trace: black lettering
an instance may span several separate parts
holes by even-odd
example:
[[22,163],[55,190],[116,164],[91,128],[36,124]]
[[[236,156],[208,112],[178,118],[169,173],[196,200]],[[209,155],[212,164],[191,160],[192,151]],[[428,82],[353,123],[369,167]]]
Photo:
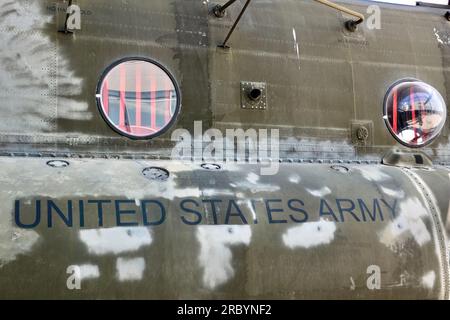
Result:
[[122,222],[121,217],[124,215],[135,215],[137,211],[133,210],[123,210],[120,208],[121,204],[133,204],[136,202],[132,200],[115,200],[116,221],[116,225],[119,226],[136,226],[139,224],[136,222]]
[[[320,211],[319,215],[320,217],[330,215],[333,217],[336,222],[338,222],[338,220],[333,211],[329,205],[326,200],[322,199],[321,198],[320,207]],[[324,211],[324,207],[328,208],[327,209],[327,211]]]
[[180,207],[184,212],[192,214],[197,218],[196,220],[192,221],[187,220],[184,216],[181,216],[182,221],[186,224],[189,225],[197,225],[201,223],[202,221],[202,214],[199,212],[192,209],[186,207],[185,205],[188,204],[192,204],[196,206],[197,207],[199,207],[199,204],[194,200],[187,199],[182,201],[181,200]]
[[36,201],[35,212],[35,218],[33,223],[29,224],[25,224],[21,222],[20,215],[20,200],[16,200],[15,203],[15,223],[19,228],[28,229],[32,229],[38,226],[40,222],[41,216],[41,201],[39,200]]
[[[352,215],[352,216],[356,221],[360,222],[360,220],[354,213],[355,205],[353,201],[349,199],[336,199],[336,202],[338,207],[339,213],[340,211],[341,222],[345,222],[344,213],[346,212]],[[344,208],[342,204],[345,203],[349,204],[350,205]]]
[[377,199],[373,199],[373,212],[371,212],[362,199],[358,199],[358,203],[361,211],[362,216],[364,221],[367,221],[365,213],[367,212],[370,219],[374,222],[376,221],[377,213],[378,210],[381,220],[382,221],[384,221],[384,217]]
[[[242,213],[239,207],[235,201],[234,200],[230,200],[228,204],[227,212],[226,215],[225,224],[228,225],[229,223],[230,217],[235,216],[240,218],[244,224],[248,224],[246,219],[244,215]],[[232,212],[232,209],[234,206],[235,212]]]
[[287,223],[287,220],[274,220],[272,214],[273,213],[282,213],[285,211],[281,208],[271,208],[270,205],[272,203],[282,203],[282,200],[278,199],[273,199],[269,200],[265,200],[266,207],[268,218],[270,224],[280,224]]
[[67,203],[67,217],[65,216],[63,211],[58,207],[56,205],[52,200],[48,200],[47,203],[47,210],[48,226],[50,229],[53,225],[52,212],[55,211],[61,219],[68,227],[72,227],[73,225],[72,204],[72,200],[68,200]]
[[295,207],[294,204],[298,202],[299,206],[303,206],[305,205],[303,201],[296,199],[292,199],[288,201],[288,207],[293,211],[295,211],[301,213],[303,217],[299,219],[298,217],[295,217],[291,214],[290,216],[291,220],[297,223],[303,223],[307,221],[308,221],[308,214],[305,210],[298,207]]
[[396,210],[398,202],[398,200],[395,200],[393,205],[392,207],[383,199],[380,200],[390,209],[391,213],[392,220],[393,219],[397,218],[396,217]]
[[[154,200],[142,200],[141,203],[143,219],[143,224],[146,226],[156,226],[160,225],[164,222],[166,217],[166,213],[165,208],[161,202]],[[160,213],[160,219],[156,221],[150,222],[148,220],[147,204],[154,204],[159,207]]]
[[217,214],[217,210],[216,203],[221,203],[222,201],[223,200],[214,199],[211,199],[207,200],[202,200],[203,203],[207,203],[211,204],[211,208],[213,217],[213,221],[216,226],[218,223]]
[[88,200],[88,204],[97,204],[98,223],[99,228],[100,227],[103,227],[103,204],[109,204],[113,201],[109,200]]

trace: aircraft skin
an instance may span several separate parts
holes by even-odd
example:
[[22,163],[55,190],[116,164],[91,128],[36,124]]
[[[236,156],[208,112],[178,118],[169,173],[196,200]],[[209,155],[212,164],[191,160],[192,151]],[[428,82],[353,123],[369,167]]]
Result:
[[[222,19],[210,14],[214,3],[197,0],[118,0],[74,1],[81,9],[81,29],[69,34],[59,32],[65,21],[67,4],[62,1],[0,1],[0,99],[0,299],[420,299],[450,299],[449,247],[450,217],[450,148],[448,121],[440,136],[431,144],[418,150],[401,146],[390,134],[383,119],[383,101],[390,86],[401,78],[416,78],[434,86],[448,102],[450,90],[450,29],[443,10],[360,1],[338,2],[365,15],[368,5],[377,4],[381,9],[381,29],[372,30],[362,23],[354,33],[344,28],[348,16],[309,0],[252,1],[229,42],[230,49],[218,48],[240,11],[244,2],[233,4]],[[97,105],[96,92],[100,77],[112,63],[129,56],[153,59],[169,70],[180,88],[181,110],[172,128],[154,139],[134,140],[120,135],[104,121]],[[193,136],[195,121],[202,121],[202,128],[279,129],[281,140],[279,170],[276,175],[261,175],[261,163],[226,162],[215,168],[200,158],[173,159],[170,154],[177,142],[170,139],[175,129],[187,129]],[[241,81],[267,83],[267,108],[259,111],[241,108]],[[366,123],[370,135],[363,145],[353,139],[355,124]],[[170,174],[165,180],[150,179],[144,174],[149,167],[164,168]]]

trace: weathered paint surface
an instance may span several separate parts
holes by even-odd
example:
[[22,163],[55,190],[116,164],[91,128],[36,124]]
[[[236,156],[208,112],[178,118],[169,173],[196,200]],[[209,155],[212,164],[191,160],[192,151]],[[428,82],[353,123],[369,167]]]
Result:
[[[1,297],[102,298],[411,298],[449,298],[449,267],[444,242],[450,230],[444,226],[448,218],[448,199],[437,208],[438,215],[434,217],[423,193],[414,186],[404,169],[384,166],[349,166],[349,173],[341,173],[325,165],[282,165],[279,174],[274,177],[259,176],[258,166],[231,164],[216,172],[201,169],[200,164],[168,161],[96,160],[70,160],[70,167],[53,168],[46,165],[46,159],[6,159],[2,160],[0,203],[2,207],[0,218],[0,275]],[[141,172],[147,166],[165,167],[172,176],[165,182],[147,180]],[[69,290],[66,285],[69,266],[80,266],[81,290]],[[367,284],[370,274],[368,268],[375,265],[381,269],[380,289],[370,290]],[[416,169],[412,173],[425,179],[449,174],[444,168],[432,172]],[[327,188],[332,192],[318,196],[307,190]],[[403,196],[392,196],[383,189],[399,190]],[[252,185],[266,184],[274,189],[252,189]],[[249,177],[248,186],[238,186],[243,177]],[[293,175],[303,182],[292,182]],[[383,181],[373,181],[374,177],[383,177]],[[438,235],[443,231],[448,233],[443,238]],[[437,191],[433,185],[428,185],[429,190]],[[450,192],[448,183],[443,191]]]
[[[143,1],[139,0],[75,1],[82,9],[82,29],[71,36],[56,32],[63,25],[64,11],[56,10],[54,1],[33,1],[19,0],[0,3],[0,101],[0,169],[0,298],[331,298],[448,299],[450,292],[449,276],[450,194],[448,122],[440,138],[424,150],[434,162],[446,165],[427,169],[347,164],[348,172],[335,170],[328,164],[288,164],[289,159],[322,162],[330,159],[348,161],[372,160],[379,163],[384,152],[398,145],[388,132],[382,118],[382,101],[389,86],[399,78],[416,77],[432,85],[449,100],[449,26],[439,10],[380,4],[382,12],[382,30],[370,30],[363,25],[355,35],[343,30],[344,16],[307,0],[253,1],[232,39],[232,50],[225,52],[217,48],[240,9],[238,4],[230,8],[227,16],[219,20],[209,15],[210,2],[201,0]],[[173,129],[185,128],[192,132],[195,121],[202,120],[204,128],[280,128],[282,161],[278,175],[261,177],[258,165],[227,164],[218,172],[203,170],[199,163],[157,160],[116,160],[112,157],[169,159],[174,142],[170,141],[171,131],[151,141],[133,141],[114,133],[102,119],[96,105],[95,90],[101,74],[113,61],[130,56],[143,56],[159,61],[171,71],[181,88],[182,110]],[[267,82],[268,109],[260,112],[240,109],[240,81]],[[353,144],[350,130],[352,121],[364,121],[373,124],[371,144],[363,148]],[[143,168],[151,166],[163,167],[171,173],[166,182],[150,181],[142,175]],[[66,168],[50,168],[42,155],[66,156],[71,165]],[[67,282],[73,271],[81,281],[81,290],[67,288]],[[365,12],[367,1],[342,1],[357,11]],[[109,159],[86,159],[91,156]]]
[[[0,140],[4,152],[73,152],[117,154],[136,153],[161,157],[170,157],[170,132],[152,141],[131,141],[113,132],[102,119],[96,105],[95,90],[101,74],[113,62],[124,57],[137,56],[149,57],[163,64],[170,70],[181,87],[182,111],[174,128],[192,129],[195,120],[202,120],[205,128],[280,128],[283,156],[304,159],[379,159],[381,154],[397,144],[386,129],[382,116],[383,99],[389,86],[400,78],[419,78],[437,88],[444,98],[448,98],[448,44],[443,39],[448,39],[448,23],[438,10],[387,5],[381,3],[382,29],[370,30],[365,24],[354,34],[346,32],[342,26],[344,18],[341,14],[310,1],[253,1],[230,42],[232,49],[225,52],[217,48],[240,9],[240,4],[231,7],[225,19],[216,19],[209,14],[211,2],[198,0],[151,1],[76,1],[82,10],[82,28],[73,37],[56,32],[64,23],[63,3],[58,3],[60,10],[56,11],[54,1],[19,1],[4,2],[0,7],[0,39],[2,43],[0,78],[3,86],[0,96],[8,104],[3,107]],[[240,109],[240,81],[267,82],[268,109],[260,112]],[[352,121],[366,121],[373,124],[372,143],[363,148],[352,145],[350,129]],[[448,124],[441,137],[425,150],[438,163],[449,163]],[[361,12],[366,12],[368,2],[345,1],[349,7]]]

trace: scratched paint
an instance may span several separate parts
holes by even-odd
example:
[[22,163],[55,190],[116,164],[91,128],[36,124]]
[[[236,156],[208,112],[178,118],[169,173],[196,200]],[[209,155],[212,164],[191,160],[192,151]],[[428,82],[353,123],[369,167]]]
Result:
[[299,184],[301,182],[301,178],[298,174],[294,174],[289,177],[289,181],[294,184]]
[[345,140],[340,139],[335,141],[329,140],[323,140],[312,137],[304,137],[300,138],[280,136],[280,158],[284,159],[295,158],[299,156],[303,159],[346,159],[355,155],[355,147]]
[[[0,5],[0,30],[9,30],[0,32],[0,43],[9,43],[0,50],[0,80],[2,87],[0,99],[10,101],[2,107],[3,112],[2,116],[5,121],[0,121],[0,131],[5,132],[22,133],[25,127],[29,132],[48,132],[54,125],[53,121],[57,118],[75,120],[88,120],[92,118],[92,114],[88,109],[88,104],[76,98],[82,91],[82,81],[69,66],[68,62],[58,48],[44,32],[45,26],[53,20],[52,15],[42,15],[39,2],[35,1],[10,1]],[[64,88],[64,94],[56,98],[59,87]],[[22,99],[17,99],[19,94]]]
[[[209,179],[202,180],[203,185],[192,182],[193,170],[198,170],[198,164],[189,165],[163,161],[139,163],[122,160],[112,162],[113,171],[121,173],[117,177],[111,176],[108,184],[98,182],[98,174],[103,173],[102,160],[70,160],[71,165],[63,170],[46,167],[44,158],[39,161],[27,159],[10,159],[3,162],[3,167],[10,173],[0,172],[0,181],[4,186],[11,173],[19,178],[12,192],[0,193],[0,200],[5,212],[12,212],[12,199],[18,198],[32,204],[37,197],[47,197],[59,199],[62,204],[76,194],[85,199],[96,195],[124,199],[123,191],[117,186],[127,186],[131,189],[144,189],[144,198],[160,197],[162,185],[173,185],[173,194],[164,199],[169,202],[168,198],[178,198],[178,194],[183,194],[183,184],[192,189],[194,184],[200,190],[210,190],[211,194],[232,190],[235,198],[242,208],[248,207],[248,221],[256,217],[260,219],[258,224],[234,226],[185,226],[181,230],[177,228],[180,218],[170,205],[166,205],[167,215],[172,217],[166,223],[156,228],[86,229],[69,228],[64,231],[78,236],[84,254],[83,259],[73,259],[98,266],[102,277],[86,279],[90,281],[104,280],[107,275],[104,265],[105,259],[112,259],[114,272],[111,281],[118,283],[145,281],[156,272],[155,268],[159,263],[148,258],[165,248],[153,245],[165,238],[174,247],[182,246],[184,253],[175,250],[175,257],[182,255],[186,271],[190,274],[182,279],[175,262],[172,266],[171,256],[164,256],[162,263],[171,265],[175,281],[191,286],[197,274],[201,283],[196,286],[216,292],[227,290],[225,285],[245,276],[244,267],[250,267],[262,277],[267,276],[273,288],[273,275],[266,265],[256,267],[245,259],[264,261],[257,253],[263,240],[263,250],[281,259],[279,263],[288,264],[282,255],[289,251],[289,261],[301,265],[301,259],[305,253],[318,254],[324,250],[336,250],[340,252],[356,241],[363,241],[366,245],[354,265],[360,265],[366,257],[365,253],[368,246],[378,254],[386,254],[386,249],[376,240],[377,230],[383,231],[392,220],[387,213],[384,221],[378,219],[373,223],[361,224],[350,221],[343,223],[326,221],[298,224],[291,223],[279,225],[264,223],[265,210],[262,199],[290,199],[294,197],[305,200],[305,204],[317,204],[320,200],[307,192],[305,188],[317,189],[317,173],[323,170],[329,173],[329,165],[283,165],[279,176],[273,178],[270,184],[279,186],[281,191],[274,194],[254,197],[258,202],[255,209],[248,200],[252,194],[250,188],[240,189],[237,185],[244,180],[247,187],[263,184],[270,179],[250,177],[251,182],[246,179],[253,170],[251,166],[235,166],[232,171],[224,170],[213,175],[216,182],[211,189]],[[171,172],[171,180],[164,182],[152,182],[141,175],[142,168],[150,165],[165,167]],[[38,227],[38,239],[29,251],[21,251],[15,259],[20,259],[24,255],[35,255],[41,241],[48,241],[48,237],[62,231],[58,226],[52,229]],[[284,208],[284,213],[273,212],[274,220],[289,218],[289,213],[299,218],[299,213],[289,209],[286,200],[282,204],[274,203],[273,208]],[[354,175],[366,192],[379,196],[379,188],[358,175]],[[11,235],[11,215],[0,214],[1,226],[6,226],[3,236]],[[300,188],[293,189],[288,179],[293,168],[302,179]],[[61,180],[57,179],[43,188],[40,181],[43,176],[64,176]],[[427,268],[422,273],[413,275],[419,279],[433,268],[433,261],[421,261]],[[418,232],[413,229],[397,237],[396,242],[402,243],[408,238],[414,239],[411,232]],[[404,180],[398,180],[398,184],[402,186],[409,196],[416,195]],[[327,178],[324,182],[334,192],[338,183]],[[337,246],[337,230],[342,230],[341,235],[347,240]],[[312,205],[305,208],[312,218],[317,207]],[[386,259],[395,266],[399,261],[387,254]],[[259,295],[257,284],[250,282],[249,286]],[[399,215],[404,211],[400,200],[396,211]],[[117,265],[119,257],[121,262],[136,261],[123,268],[124,263]],[[175,232],[173,237],[164,238],[165,232]],[[139,258],[144,258],[144,271],[140,266]],[[235,184],[237,189],[227,189],[228,184]],[[397,168],[391,171],[403,179]],[[135,196],[131,194],[131,206],[135,205]],[[242,250],[248,253],[248,258],[242,259]],[[385,200],[392,205],[393,201],[387,194]],[[303,208],[299,203],[292,203],[293,207]],[[372,206],[367,202],[367,210],[373,211]],[[343,285],[348,288],[348,276]],[[71,260],[62,270],[75,262]],[[364,239],[360,239],[360,232],[364,232]],[[206,170],[200,173],[211,176]],[[418,248],[415,253],[425,252]],[[12,241],[7,241],[5,245],[11,245]],[[80,185],[85,187],[81,193]],[[351,172],[355,171],[351,165]]]
[[213,289],[227,282],[234,276],[235,272],[232,265],[232,252],[231,247],[242,244],[248,246],[251,239],[251,228],[248,226],[200,226],[197,230],[197,237],[200,247],[199,263],[203,270],[203,283],[206,288]]
[[[6,264],[15,260],[19,255],[24,254],[31,251],[38,242],[39,236],[35,231],[31,230],[20,230],[17,228],[11,228],[10,223],[0,223],[0,269]],[[5,221],[2,219],[2,215],[0,215],[0,221]]]
[[434,288],[435,285],[436,275],[435,271],[431,271],[427,273],[422,277],[422,285],[426,288],[430,290]]
[[448,34],[449,33],[446,33],[437,29],[438,28],[433,28],[433,31],[435,36],[438,43],[442,45],[449,45],[450,43],[450,38]]
[[380,168],[376,167],[363,166],[356,169],[361,173],[364,178],[370,181],[375,182],[382,182],[391,179],[390,176],[383,172]]
[[233,188],[237,188],[243,190],[250,190],[251,193],[270,192],[276,192],[280,190],[280,186],[273,184],[266,183],[262,183],[260,180],[260,176],[252,172],[247,175],[246,180],[241,181],[232,183],[229,185]]
[[331,189],[327,187],[323,187],[323,188],[315,190],[311,189],[306,189],[310,194],[316,197],[320,197],[319,198],[323,197],[332,193]]
[[[89,80],[81,84],[94,86],[100,71],[114,57],[123,56],[129,50],[145,53],[146,47],[155,59],[171,65],[177,78],[182,81],[186,106],[182,126],[196,116],[211,113],[211,121],[238,121],[242,124],[282,125],[287,132],[303,137],[316,135],[320,138],[299,140],[284,145],[284,160],[287,156],[315,159],[357,159],[367,153],[379,160],[380,154],[372,151],[396,144],[387,133],[375,137],[376,147],[359,148],[358,153],[349,141],[349,120],[362,115],[375,122],[374,133],[379,134],[379,106],[384,94],[384,87],[396,73],[414,69],[418,74],[425,72],[430,80],[445,86],[442,76],[442,58],[433,35],[433,29],[438,17],[421,13],[420,34],[428,35],[418,41],[413,37],[403,37],[401,42],[382,32],[366,38],[371,51],[354,43],[338,43],[342,38],[342,19],[334,12],[326,11],[311,1],[257,1],[261,8],[254,8],[244,18],[233,38],[231,55],[216,50],[217,39],[222,39],[232,17],[241,9],[236,5],[225,20],[219,21],[207,16],[207,0],[199,12],[200,0],[181,6],[186,0],[173,0],[169,5],[164,1],[154,1],[147,6],[137,1],[133,9],[127,0],[117,7],[108,4],[97,14],[88,27],[74,37],[58,41],[63,50],[60,62],[69,56],[71,66],[76,68],[76,74],[69,74],[73,81],[63,86],[73,91],[69,95],[80,93],[80,78]],[[390,223],[387,219],[371,224],[339,224],[339,245],[319,245],[316,250],[298,250],[291,252],[283,245],[281,235],[293,225],[274,226],[261,224],[251,227],[252,241],[231,246],[231,264],[234,274],[257,275],[252,282],[245,278],[245,293],[250,292],[256,297],[265,297],[275,293],[290,298],[311,292],[338,296],[349,283],[348,278],[351,274],[358,284],[358,297],[370,297],[371,293],[359,289],[361,275],[352,272],[344,275],[341,262],[350,260],[353,268],[365,271],[365,261],[380,256],[389,268],[408,267],[378,242],[375,233]],[[100,161],[94,166],[74,161],[67,171],[51,171],[38,165],[19,160],[15,169],[9,164],[0,178],[4,190],[11,189],[12,193],[1,193],[0,234],[7,240],[17,238],[15,246],[20,248],[15,259],[5,270],[47,254],[41,248],[55,235],[78,235],[77,230],[36,230],[37,240],[28,245],[16,244],[27,236],[14,235],[10,215],[14,199],[50,196],[55,198],[109,196],[134,200],[146,197],[156,197],[169,200],[186,195],[194,198],[202,195],[204,179],[197,176],[194,164],[190,169],[193,174],[174,171],[167,183],[161,184],[141,178],[139,168],[127,162]],[[182,272],[173,272],[165,280],[188,296],[189,288],[199,288],[200,295],[206,291],[193,279],[204,272],[189,266],[189,259],[198,259],[195,235],[175,232],[175,225],[166,224],[150,236],[156,241],[164,238],[164,247],[160,248],[165,268],[174,271],[182,260]],[[303,170],[303,166],[291,165],[291,170],[302,171],[302,186],[295,186],[277,178],[257,181],[273,187],[263,189],[269,197],[287,199],[293,196],[310,201],[313,197],[304,190],[328,186],[338,195],[351,196],[338,186],[348,181],[343,174],[329,171],[329,165]],[[221,88],[232,88],[242,76],[267,79],[271,104],[267,111],[245,115],[229,90],[217,90],[213,81],[219,82]],[[159,156],[163,152],[153,150],[159,143],[135,143],[111,134],[112,140],[81,139],[69,147],[55,142],[51,149],[72,151],[71,147],[82,144],[88,150],[97,152],[100,145],[107,151],[127,151],[133,148]],[[220,176],[225,179],[220,187],[207,189],[210,193],[224,192],[230,187],[248,197],[252,191],[251,182],[245,180],[248,170],[242,167],[230,174],[231,170]],[[383,192],[379,183],[362,179],[352,167],[348,175],[365,196],[391,198],[390,192]],[[387,6],[387,18],[391,29],[397,33],[408,29],[405,25],[417,25],[417,19],[407,19],[409,12]],[[413,265],[424,268],[413,276],[419,279],[435,266],[426,249],[418,246],[413,248]],[[116,257],[100,256],[89,253],[87,245],[81,241],[82,257],[68,249],[67,254],[82,262],[87,257],[100,266],[106,263],[113,272]],[[43,292],[52,286],[23,273],[17,282],[34,284]],[[375,74],[368,83],[371,90],[362,90],[357,79],[366,74]],[[79,128],[84,129],[84,111],[64,116],[65,110],[59,110],[61,118],[80,117]],[[49,273],[57,270],[64,259],[53,252]],[[95,54],[97,72],[93,73],[90,64],[80,67],[80,61]],[[416,197],[418,192],[397,176],[408,198]],[[217,283],[215,294],[237,294],[236,286],[223,288]],[[302,73],[296,70],[299,56],[297,48],[292,46],[302,40]],[[81,103],[91,98],[93,88],[85,87],[77,100]],[[140,250],[147,266],[152,262],[146,258],[156,247],[144,245]],[[397,238],[400,243],[416,242],[408,230]],[[395,297],[417,292],[415,287],[400,287]],[[166,243],[185,259],[177,260],[166,254]],[[35,123],[32,118],[30,124],[37,131],[51,128],[47,122]],[[45,22],[49,38],[56,38],[54,24]],[[238,261],[234,250],[249,250],[246,258]],[[315,184],[318,179],[328,180],[330,176],[339,177],[339,182]],[[78,237],[60,238],[64,245],[78,241]],[[45,83],[48,79],[32,78],[30,86]],[[104,273],[96,284],[99,292],[108,274]],[[326,26],[316,28],[318,19],[325,16]],[[116,17],[126,19],[117,26],[109,24]],[[102,122],[92,121],[84,135],[95,125],[104,126]],[[40,117],[47,119],[47,110],[36,110]],[[31,103],[25,97],[20,103],[35,106],[36,99]],[[26,34],[36,25],[29,25],[21,37],[25,40]],[[198,97],[203,93],[208,97],[204,105]],[[145,282],[146,293],[152,290],[151,283]],[[309,171],[316,171],[316,181],[309,176]],[[308,254],[322,263],[315,264],[313,259],[305,259]],[[209,50],[204,49],[207,39],[211,38]],[[448,147],[440,159],[448,159]],[[131,273],[139,279],[140,268]],[[260,26],[269,32],[256,33]],[[402,277],[407,278],[409,274],[400,269]],[[389,269],[382,275],[390,280]],[[42,142],[48,137],[38,137],[35,141]],[[242,188],[237,184],[242,180],[247,184]],[[49,46],[42,49],[52,56]],[[95,105],[91,104],[92,112],[97,116]],[[6,241],[7,252],[13,241]],[[214,92],[222,92],[223,97],[214,96]],[[27,113],[20,121],[33,117]],[[128,285],[116,286],[117,292]],[[142,276],[154,271],[147,268]],[[195,69],[195,59],[202,67]],[[160,165],[174,168],[169,162]],[[180,253],[175,244],[186,250]],[[171,20],[174,15],[178,21],[176,25]],[[8,101],[15,96],[7,92]],[[57,245],[53,243],[47,247],[52,250]],[[43,36],[38,29],[33,35]],[[438,143],[429,148],[434,152]],[[128,252],[122,257],[129,260]],[[318,285],[323,278],[325,285]],[[345,290],[343,297],[350,297]],[[291,271],[293,276],[285,276]]]
[[317,222],[309,222],[297,227],[292,228],[288,229],[286,233],[282,235],[283,242],[286,246],[292,249],[299,248],[312,248],[317,246],[330,244],[334,239],[336,230],[337,230],[335,222],[332,222],[322,219]]
[[116,228],[83,230],[80,231],[80,239],[87,247],[90,253],[97,255],[116,254],[135,251],[139,250],[142,247],[151,245],[153,239],[149,230],[149,229],[142,227],[133,228],[115,227]]
[[136,258],[125,258],[119,257],[116,262],[116,276],[118,280],[122,282],[127,281],[137,281],[142,280],[145,269],[145,262],[144,258],[140,257]]
[[80,276],[80,280],[85,280],[96,279],[100,277],[100,273],[98,265],[88,264],[84,264],[79,266]]
[[389,196],[394,198],[403,199],[405,196],[405,192],[402,190],[395,190],[385,187],[381,186],[380,188],[383,193]]
[[300,71],[300,53],[299,44],[297,40],[297,33],[294,27],[292,30],[292,31],[294,43],[294,49],[297,56],[297,60],[299,61],[299,64],[298,67]]
[[400,240],[401,236],[412,237],[420,247],[431,241],[432,237],[424,221],[430,218],[427,211],[418,198],[410,198],[401,202],[399,208],[399,216],[384,229],[380,234],[380,241],[389,247],[394,245],[395,242]]

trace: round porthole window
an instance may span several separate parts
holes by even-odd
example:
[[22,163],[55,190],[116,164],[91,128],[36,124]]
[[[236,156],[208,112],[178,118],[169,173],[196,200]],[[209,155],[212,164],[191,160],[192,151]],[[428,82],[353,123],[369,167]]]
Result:
[[180,109],[180,95],[178,87],[172,75],[160,64],[149,59],[139,58],[129,58],[118,61],[108,68],[101,78],[97,90],[97,103],[103,117],[116,132],[133,139],[146,139],[155,137],[163,133],[173,124]]
[[395,83],[389,90],[386,96],[384,104],[384,119],[388,128],[397,141],[406,146],[411,147],[422,147],[432,142],[441,132],[446,122],[447,112],[445,101],[439,92],[431,86],[418,80],[410,79],[406,79]]

